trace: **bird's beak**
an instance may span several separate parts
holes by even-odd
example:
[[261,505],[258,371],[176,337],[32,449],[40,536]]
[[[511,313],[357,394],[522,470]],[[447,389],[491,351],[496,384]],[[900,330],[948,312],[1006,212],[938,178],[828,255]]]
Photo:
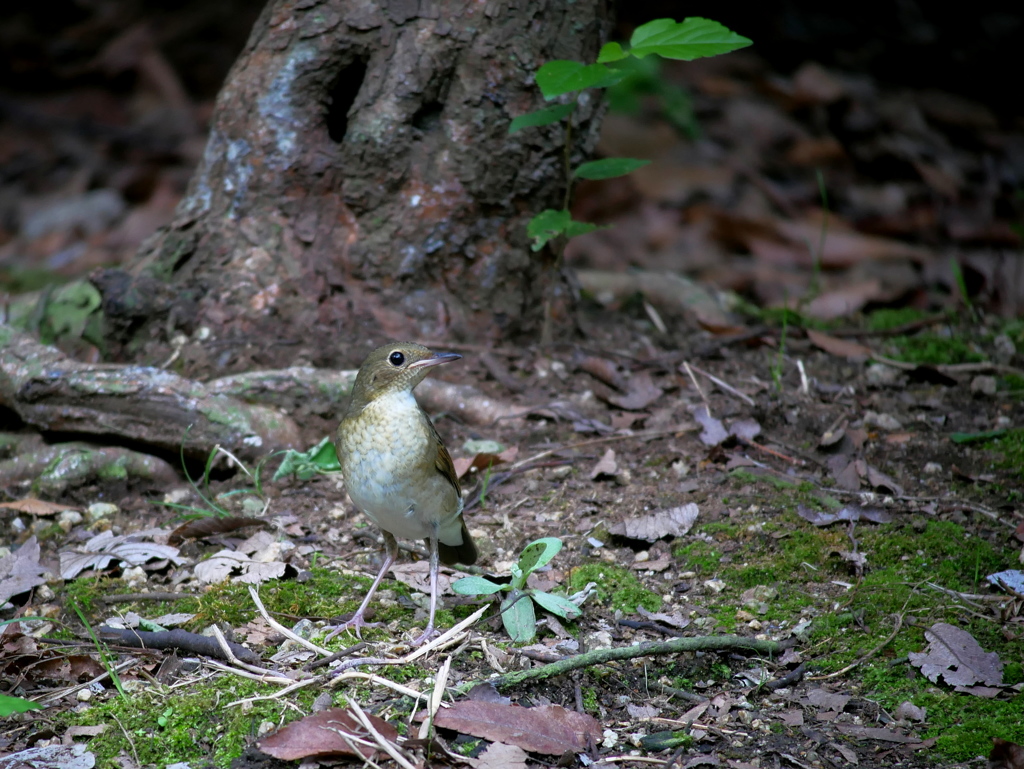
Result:
[[445,352],[435,352],[429,357],[409,364],[408,369],[414,369],[425,368],[455,361],[463,358],[460,354]]

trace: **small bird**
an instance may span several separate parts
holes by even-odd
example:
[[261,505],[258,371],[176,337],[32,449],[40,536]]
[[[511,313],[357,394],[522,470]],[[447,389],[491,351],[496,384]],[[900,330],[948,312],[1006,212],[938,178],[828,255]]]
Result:
[[411,643],[418,646],[435,635],[434,622],[437,600],[439,563],[473,565],[478,552],[463,520],[463,502],[458,478],[450,455],[432,423],[411,392],[424,379],[431,367],[461,359],[459,354],[433,351],[415,343],[395,342],[377,348],[363,361],[353,387],[350,402],[338,429],[337,450],[348,493],[355,505],[382,530],[387,555],[370,589],[354,617],[332,631],[328,640],[350,626],[361,638],[360,629],[368,624],[363,617],[371,598],[398,555],[397,537],[425,540],[430,558],[430,601],[427,629]]

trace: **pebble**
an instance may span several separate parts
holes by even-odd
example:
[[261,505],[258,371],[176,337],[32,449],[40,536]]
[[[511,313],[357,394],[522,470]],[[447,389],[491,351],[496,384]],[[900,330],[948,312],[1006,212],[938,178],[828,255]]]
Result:
[[941,464],[934,462],[927,462],[923,468],[923,472],[928,475],[933,475],[941,473],[943,469]]
[[995,377],[986,375],[980,375],[973,378],[970,384],[970,391],[975,394],[990,396],[995,395],[997,390],[997,382]]
[[116,514],[120,510],[117,506],[110,503],[98,502],[90,505],[87,510],[87,518],[90,523],[94,523],[98,520],[110,517]]

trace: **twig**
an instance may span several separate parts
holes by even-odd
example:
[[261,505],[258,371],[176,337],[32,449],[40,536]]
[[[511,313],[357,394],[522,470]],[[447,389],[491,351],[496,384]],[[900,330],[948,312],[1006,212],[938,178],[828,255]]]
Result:
[[753,399],[748,396],[719,378],[696,366],[687,362],[683,362],[688,371],[691,369],[710,380],[720,388],[740,399],[752,407],[756,405]]
[[[391,689],[405,696],[418,700],[425,696],[423,693],[374,674],[366,673],[359,671],[347,671],[331,680],[331,685],[346,680],[359,679],[368,681]],[[443,706],[447,707],[447,703],[442,703]]]
[[114,603],[148,601],[173,601],[193,597],[197,597],[193,594],[187,593],[161,592],[153,592],[151,593],[141,593],[113,594],[102,596],[98,596],[96,600],[106,604]]
[[294,682],[290,685],[283,688],[270,695],[257,696],[245,698],[228,703],[225,707],[229,707],[252,704],[259,701],[268,700],[280,699],[288,695],[297,690],[313,684],[319,683],[321,679],[315,678],[309,678],[305,680]]
[[857,667],[874,656],[894,639],[901,628],[903,623],[903,614],[894,615],[896,619],[895,628],[888,637],[862,657],[842,669],[826,675],[808,677],[807,680],[829,680],[841,676]]
[[255,587],[250,585],[249,590],[250,595],[260,613],[263,617],[273,629],[282,634],[294,642],[307,649],[325,657],[332,657],[332,652],[316,645],[298,635],[273,619],[264,606]]
[[[260,675],[265,675],[277,677],[270,671],[255,665],[250,664],[242,661],[237,658],[230,647],[220,628],[215,624],[210,627],[214,637],[228,661],[237,666],[252,673]],[[288,681],[291,682],[294,680],[289,678]]]
[[437,673],[435,679],[434,686],[428,701],[427,713],[420,726],[417,739],[425,740],[429,737],[434,720],[442,699],[449,676],[452,658],[448,656]]
[[224,664],[211,658],[204,660],[204,664],[216,670],[263,683],[279,684],[289,686],[297,682],[292,679],[275,675],[269,671],[265,671],[261,673],[250,672],[241,668]]
[[564,659],[546,666],[525,671],[515,671],[498,677],[489,681],[497,688],[513,686],[532,680],[540,680],[564,674],[573,670],[614,661],[695,651],[745,650],[766,655],[774,655],[786,647],[780,642],[760,640],[736,636],[707,636],[703,637],[677,638],[667,641],[642,644],[635,646],[596,650]]
[[659,437],[696,430],[695,425],[681,425],[674,428],[659,430],[644,431],[633,433],[608,436],[586,440],[562,446],[557,446],[519,461],[510,466],[511,470],[554,454],[561,451],[565,451],[611,442],[632,439],[642,439]]
[[403,755],[396,745],[386,739],[378,732],[364,712],[355,700],[350,697],[348,699],[349,707],[353,714],[360,723],[374,739],[379,747],[383,750],[405,769],[416,769],[416,767]]
[[697,381],[692,369],[687,361],[683,361],[683,366],[691,381],[694,387],[697,391],[701,399],[705,405],[706,410],[709,415],[711,414],[711,407],[706,395]]

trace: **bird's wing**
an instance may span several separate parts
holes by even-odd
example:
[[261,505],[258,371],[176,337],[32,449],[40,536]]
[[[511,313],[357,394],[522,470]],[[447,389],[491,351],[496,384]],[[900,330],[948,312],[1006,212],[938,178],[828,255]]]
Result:
[[452,459],[440,436],[429,419],[427,421],[430,426],[433,438],[436,443],[437,447],[435,466],[438,472],[450,482],[456,491],[457,498],[461,500],[461,488]]

